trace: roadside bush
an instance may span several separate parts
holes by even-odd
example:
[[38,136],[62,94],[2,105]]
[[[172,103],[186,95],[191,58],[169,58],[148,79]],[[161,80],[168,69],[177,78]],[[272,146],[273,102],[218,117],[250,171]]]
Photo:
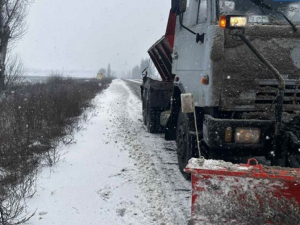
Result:
[[[107,87],[110,83],[112,79],[106,79],[99,81],[95,79],[84,80],[64,78],[59,76],[52,76],[47,79],[46,83],[38,84],[32,84],[14,87],[6,96],[0,98],[0,186],[0,220],[3,216],[3,212],[6,211],[1,204],[12,188],[18,186],[22,185],[35,170],[43,158],[49,156],[49,152],[55,150],[58,141],[63,139],[66,135],[70,135],[74,129],[79,117],[85,109],[91,106],[91,101],[99,92]],[[50,160],[49,165],[53,165],[53,159]],[[24,189],[31,189],[25,185]],[[32,185],[33,181],[28,184]]]

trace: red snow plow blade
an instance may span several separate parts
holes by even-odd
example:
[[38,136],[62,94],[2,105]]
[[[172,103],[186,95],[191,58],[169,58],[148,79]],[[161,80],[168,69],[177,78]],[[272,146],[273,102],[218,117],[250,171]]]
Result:
[[278,224],[300,225],[300,169],[285,168],[265,166],[259,165],[256,159],[250,159],[247,164],[236,165],[222,161],[215,160],[191,159],[185,170],[186,172],[191,173],[192,181],[192,196],[191,219],[190,224],[267,224]]

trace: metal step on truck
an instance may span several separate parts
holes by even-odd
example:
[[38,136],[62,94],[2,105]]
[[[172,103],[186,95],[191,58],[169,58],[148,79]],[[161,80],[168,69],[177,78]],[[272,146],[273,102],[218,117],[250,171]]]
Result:
[[161,77],[161,81],[154,80],[144,75],[141,90],[144,123],[150,133],[164,132],[166,140],[176,140],[179,169],[185,178],[192,178],[192,213],[191,224],[299,224],[300,216],[300,143],[300,1],[259,0],[172,0],[168,24],[165,35],[152,46],[148,52]]

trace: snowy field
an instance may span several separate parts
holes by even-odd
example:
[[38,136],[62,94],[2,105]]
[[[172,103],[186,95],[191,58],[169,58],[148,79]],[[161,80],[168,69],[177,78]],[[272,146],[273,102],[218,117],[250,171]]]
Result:
[[182,177],[178,169],[175,142],[166,142],[161,134],[155,135],[147,133],[142,121],[141,102],[132,92],[123,80],[114,80],[110,87],[94,99],[95,108],[88,112],[88,121],[83,124],[84,128],[75,135],[76,143],[61,148],[61,161],[53,168],[42,168],[37,183],[37,191],[33,198],[28,200],[27,212],[36,212],[33,218],[25,224],[40,225],[73,225],[144,224],[187,224],[190,214],[190,194],[191,184]]

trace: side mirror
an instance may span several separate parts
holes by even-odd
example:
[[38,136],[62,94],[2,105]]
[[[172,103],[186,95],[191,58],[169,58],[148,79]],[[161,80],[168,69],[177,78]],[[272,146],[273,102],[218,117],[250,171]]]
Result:
[[172,0],[172,4],[171,8],[172,12],[177,14],[178,16],[180,13],[184,13],[186,11],[187,5],[187,0]]

